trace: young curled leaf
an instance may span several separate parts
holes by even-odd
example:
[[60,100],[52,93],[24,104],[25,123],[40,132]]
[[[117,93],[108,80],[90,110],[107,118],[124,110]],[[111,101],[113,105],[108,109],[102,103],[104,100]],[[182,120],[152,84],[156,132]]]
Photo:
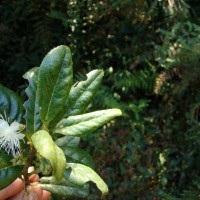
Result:
[[52,166],[53,170],[53,174],[57,179],[61,179],[63,176],[66,165],[66,160],[64,154],[60,148],[56,146],[52,138],[48,132],[44,130],[40,130],[33,134],[31,138],[34,146],[39,154],[46,159],[49,160]]

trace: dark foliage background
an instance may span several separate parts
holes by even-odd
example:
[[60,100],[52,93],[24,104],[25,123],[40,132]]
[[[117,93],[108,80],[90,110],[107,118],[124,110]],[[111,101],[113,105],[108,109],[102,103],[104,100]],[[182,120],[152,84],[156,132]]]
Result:
[[[199,199],[200,191],[200,174],[199,170],[200,162],[200,80],[199,56],[200,52],[200,5],[199,0],[170,0],[166,1],[152,0],[66,0],[61,1],[51,0],[1,0],[0,5],[0,64],[1,68],[0,77],[2,84],[22,94],[22,90],[25,86],[25,82],[21,77],[28,69],[40,65],[42,59],[49,50],[57,45],[64,44],[69,45],[73,54],[74,67],[77,80],[85,78],[82,74],[96,68],[103,68],[105,72],[104,82],[89,110],[114,107],[121,108],[123,112],[123,117],[105,126],[94,135],[84,138],[82,145],[92,153],[96,163],[96,169],[108,184],[110,189],[109,199],[139,200],[180,199]],[[92,190],[89,199],[98,199],[99,194]]]

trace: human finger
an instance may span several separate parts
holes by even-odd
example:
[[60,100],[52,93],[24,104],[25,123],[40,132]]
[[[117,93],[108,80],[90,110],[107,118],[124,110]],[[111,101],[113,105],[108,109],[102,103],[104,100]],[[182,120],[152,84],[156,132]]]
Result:
[[7,187],[1,190],[0,191],[0,197],[2,197],[2,199],[6,199],[7,198],[15,195],[19,193],[23,190],[24,184],[23,186],[23,181],[21,179],[17,178],[14,182]]
[[29,181],[33,183],[34,182],[38,182],[39,180],[39,176],[37,174],[33,174],[29,177]]
[[[28,200],[41,200],[41,198],[39,197],[37,192],[35,191],[30,191],[30,193],[28,195]],[[24,200],[26,200],[25,198]]]
[[45,190],[43,190],[43,193],[42,200],[49,200],[49,199],[51,195],[51,193]]
[[42,199],[43,194],[43,190],[39,187],[35,186],[29,186],[28,185],[27,190],[29,194],[30,197],[31,195],[34,196],[36,194],[39,200]]

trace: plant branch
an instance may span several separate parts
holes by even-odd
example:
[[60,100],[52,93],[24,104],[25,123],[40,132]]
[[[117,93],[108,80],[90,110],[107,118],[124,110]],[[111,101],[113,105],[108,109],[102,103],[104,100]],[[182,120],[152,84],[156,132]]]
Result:
[[29,185],[30,184],[29,179],[28,173],[28,169],[32,164],[33,159],[35,155],[36,151],[31,142],[30,144],[30,151],[29,156],[23,170],[23,174],[25,183],[25,185]]

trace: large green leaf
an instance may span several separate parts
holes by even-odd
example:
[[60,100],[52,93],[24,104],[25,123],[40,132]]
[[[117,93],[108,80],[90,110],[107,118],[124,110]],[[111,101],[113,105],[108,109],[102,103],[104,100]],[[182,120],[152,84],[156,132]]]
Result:
[[65,146],[74,147],[78,147],[78,146],[80,142],[80,137],[68,136],[64,136],[60,138],[55,141],[55,143],[59,146]]
[[43,123],[48,126],[50,121],[52,121],[57,114],[61,111],[65,102],[71,87],[72,81],[72,62],[70,49],[68,47],[61,45],[51,50],[45,57],[40,65],[38,83],[38,94],[40,110],[40,117]]
[[23,114],[23,107],[21,99],[19,98],[17,94],[16,94],[12,91],[5,87],[1,85],[0,86],[0,114],[7,118],[8,118],[10,123],[14,121],[21,122]]
[[25,110],[26,108],[26,113],[24,117],[26,121],[26,126],[27,132],[30,136],[40,128],[41,124],[39,113],[39,109],[37,91],[37,81],[39,68],[35,67],[37,68],[33,68],[24,74],[23,78],[27,79],[29,83],[29,85],[25,91],[28,97],[28,99],[24,104]]
[[54,133],[59,133],[64,135],[79,136],[83,136],[89,134],[95,130],[108,122],[114,118],[121,115],[122,114],[120,110],[118,109],[108,109],[106,110],[98,111],[81,115],[71,116],[69,118],[61,120],[56,126],[54,130]]
[[23,168],[23,166],[8,166],[10,167],[2,168],[0,171],[0,189],[2,189],[6,187],[12,183],[15,179],[21,175]]
[[66,160],[64,154],[60,148],[56,146],[50,135],[47,131],[43,130],[40,130],[33,134],[31,138],[34,146],[39,154],[46,159],[49,160],[52,166],[54,175],[57,179],[61,179],[63,176],[66,165]]
[[44,190],[46,190],[54,194],[56,194],[60,196],[64,196],[64,197],[68,198],[72,197],[83,198],[87,197],[89,193],[87,189],[88,188],[80,187],[74,187],[58,185],[46,184],[37,184],[37,186],[38,186]]
[[66,179],[70,178],[70,182],[78,183],[78,185],[83,185],[88,182],[90,181],[94,182],[100,191],[101,189],[102,195],[106,195],[108,192],[108,188],[104,181],[101,178],[95,171],[88,167],[84,165],[76,163],[68,163],[68,166],[71,167],[72,170],[68,178],[65,173],[64,178]]
[[76,115],[83,114],[91,101],[96,92],[100,85],[104,74],[102,70],[93,70],[86,75],[87,77],[88,78],[84,81],[79,82],[72,86],[72,87],[65,103],[64,109],[60,112],[51,125],[53,128],[64,116],[67,117],[70,115]]
[[72,162],[77,162],[88,166],[93,169],[94,169],[94,162],[91,156],[85,151],[79,148],[66,146],[64,146],[60,148],[63,150],[63,151],[68,161],[69,162],[74,161]]

